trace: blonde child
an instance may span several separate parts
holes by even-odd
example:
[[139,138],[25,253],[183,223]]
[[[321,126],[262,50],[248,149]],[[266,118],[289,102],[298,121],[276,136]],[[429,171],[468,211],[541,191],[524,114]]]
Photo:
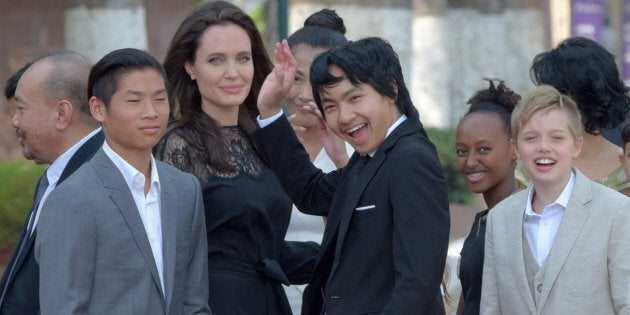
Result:
[[488,214],[481,305],[481,314],[627,314],[630,310],[630,245],[630,198],[590,180],[573,166],[573,160],[579,155],[582,145],[581,115],[574,101],[550,86],[541,85],[535,88],[520,101],[512,115],[512,142],[525,170],[531,177],[532,183],[527,189],[515,194],[501,202]]

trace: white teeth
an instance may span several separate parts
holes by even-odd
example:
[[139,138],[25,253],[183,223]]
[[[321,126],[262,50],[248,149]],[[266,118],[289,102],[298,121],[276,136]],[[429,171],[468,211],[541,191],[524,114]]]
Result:
[[484,173],[480,171],[476,171],[478,172],[475,172],[467,174],[468,176],[475,177],[480,176]]
[[363,124],[359,124],[361,125],[358,125],[348,130],[347,129],[347,133],[352,133],[358,130],[365,125]]
[[536,163],[539,164],[551,164],[555,163],[555,161],[550,159],[540,159],[536,160]]

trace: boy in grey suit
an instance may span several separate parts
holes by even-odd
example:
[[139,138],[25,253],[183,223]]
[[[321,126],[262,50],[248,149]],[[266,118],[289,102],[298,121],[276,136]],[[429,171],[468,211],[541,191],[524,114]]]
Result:
[[134,49],[121,49],[109,53],[92,68],[87,85],[91,113],[102,125],[106,141],[96,155],[50,195],[45,204],[46,211],[41,215],[35,254],[40,267],[40,300],[42,314],[209,314],[205,222],[200,186],[195,177],[153,159],[151,150],[166,131],[169,109],[165,74],[160,64],[146,52]]
[[576,104],[570,97],[563,95],[551,86],[539,86],[522,98],[512,115],[513,144],[524,168],[532,178],[532,185],[527,189],[513,195],[497,205],[490,211],[487,223],[481,306],[481,314],[630,314],[630,309],[630,212],[630,198],[590,180],[578,170],[572,167],[572,161],[579,155],[582,144],[582,119]]

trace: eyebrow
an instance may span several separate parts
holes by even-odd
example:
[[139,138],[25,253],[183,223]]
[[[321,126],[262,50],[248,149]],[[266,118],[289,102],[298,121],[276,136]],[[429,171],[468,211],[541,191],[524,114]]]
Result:
[[[128,90],[124,93],[134,95],[141,96],[145,94],[144,92],[135,90]],[[158,94],[167,92],[167,90],[168,89],[165,88],[152,92],[152,94]]]
[[[353,93],[356,91],[360,90],[359,88],[353,85],[353,87],[349,89],[345,92],[342,94],[342,98],[346,98],[348,95]],[[321,97],[321,100],[323,104],[323,102],[332,101],[330,98],[323,96],[325,97]]]
[[[211,52],[206,55],[206,58],[219,56],[224,57],[230,54],[223,52]],[[243,50],[243,51],[236,52],[235,55],[239,55],[246,54],[250,55],[254,54],[252,52],[247,50]]]

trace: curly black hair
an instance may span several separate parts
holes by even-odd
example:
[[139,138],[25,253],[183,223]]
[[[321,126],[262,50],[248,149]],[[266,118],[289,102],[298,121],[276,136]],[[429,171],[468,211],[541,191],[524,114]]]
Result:
[[534,59],[530,71],[530,76],[535,85],[546,84],[553,86],[562,93],[570,96],[575,100],[581,113],[585,131],[591,134],[599,134],[603,128],[615,128],[627,117],[630,109],[630,98],[628,94],[629,89],[622,81],[613,55],[598,43],[590,39],[582,37],[573,37],[565,40],[552,50],[538,54]]
[[[487,78],[482,78],[489,82],[489,87],[485,89],[477,91],[467,102],[470,106],[464,117],[475,112],[489,112],[497,114],[501,119],[507,132],[511,134],[511,114],[521,97],[520,95],[514,92],[506,86],[503,80]],[[497,86],[494,81],[499,81]]]

